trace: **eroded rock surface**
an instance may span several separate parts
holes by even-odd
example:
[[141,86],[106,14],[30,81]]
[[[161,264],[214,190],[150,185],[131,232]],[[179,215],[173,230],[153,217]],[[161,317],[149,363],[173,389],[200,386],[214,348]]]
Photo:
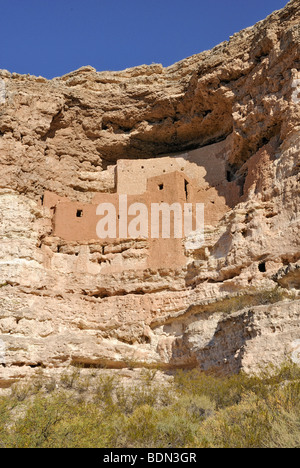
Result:
[[[184,60],[168,68],[159,65],[143,66],[118,72],[98,72],[90,66],[49,81],[41,77],[25,76],[0,71],[2,90],[0,108],[0,346],[0,381],[4,386],[10,380],[40,366],[54,368],[77,363],[118,368],[132,362],[169,367],[215,368],[223,372],[254,371],[261,363],[276,362],[294,354],[300,337],[299,324],[300,303],[297,299],[299,290],[300,96],[300,8],[298,0],[294,0],[258,24],[235,35],[215,48]],[[196,181],[208,215],[205,231],[205,244],[198,248],[190,248],[187,240],[183,243],[186,265],[147,264],[147,246],[143,240],[118,240],[104,245],[95,239],[69,241],[55,234],[51,210],[42,203],[45,193],[51,193],[75,203],[90,204],[96,196],[116,193],[116,167],[127,169],[131,195],[142,193],[146,179],[130,171],[137,163],[147,174],[173,161]],[[268,294],[275,298],[268,304]]]

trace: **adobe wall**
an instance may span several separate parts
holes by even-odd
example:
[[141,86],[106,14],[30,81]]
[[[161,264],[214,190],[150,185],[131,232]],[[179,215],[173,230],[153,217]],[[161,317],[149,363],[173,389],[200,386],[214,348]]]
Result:
[[[91,204],[76,202],[72,202],[65,198],[59,197],[48,192],[45,194],[44,203],[45,207],[52,209],[54,213],[53,221],[55,235],[69,241],[87,241],[96,239],[96,225],[100,218],[96,213],[97,205],[104,203],[109,203],[113,205],[116,211],[117,218],[120,216],[119,209],[119,194],[97,194],[94,198]],[[195,195],[195,186],[192,190],[192,184],[187,177],[180,173],[174,172],[175,173],[166,174],[148,179],[146,192],[138,195],[127,195],[127,207],[134,203],[142,203],[147,207],[149,215],[151,212],[151,203],[166,203],[171,204],[177,202],[182,204],[186,202],[192,202]],[[128,221],[135,218],[135,215],[128,216]]]
[[[96,212],[98,205],[102,203],[110,203],[115,207],[117,226],[116,235],[111,239],[106,239],[105,242],[115,243],[117,239],[128,238],[119,229],[118,219],[120,219],[119,202],[119,195],[127,195],[127,207],[134,203],[141,203],[148,208],[148,267],[180,267],[185,265],[187,260],[184,254],[182,239],[174,239],[174,220],[171,215],[171,239],[151,239],[151,203],[180,203],[183,209],[183,203],[202,203],[205,207],[205,226],[216,225],[228,210],[240,200],[240,189],[235,182],[228,182],[226,175],[227,154],[229,142],[226,141],[182,154],[144,160],[119,160],[113,171],[116,175],[114,193],[97,193],[91,203],[72,202],[49,192],[45,193],[43,203],[45,207],[50,208],[53,215],[53,235],[69,242],[88,243],[93,242],[100,243],[104,241],[97,237],[97,225],[101,218]],[[127,216],[127,226],[136,216]],[[194,209],[193,221],[195,229],[195,211]]]
[[227,175],[227,162],[231,144],[231,140],[229,136],[226,140],[221,142],[181,154],[173,155],[167,155],[157,158],[142,160],[120,160],[117,162],[116,173],[117,193],[137,195],[147,190],[147,181],[153,177],[158,177],[176,171],[180,172],[190,179],[196,188],[196,190],[193,195],[193,201],[205,204],[206,225],[216,225],[228,210],[232,208],[241,201],[241,190],[235,181],[229,181]]
[[72,242],[98,241],[96,233],[97,218],[96,215],[96,205],[90,204],[84,204],[77,202],[59,202],[56,207],[53,220],[54,236],[59,237],[67,241]]
[[118,193],[139,194],[146,191],[147,183],[147,179],[166,173],[177,171],[182,172],[191,179],[194,179],[196,185],[200,188],[206,188],[221,185],[226,181],[226,163],[230,142],[227,138],[225,141],[177,155],[172,154],[145,160],[118,160],[116,173]]
[[177,171],[185,174],[192,179],[197,179],[197,184],[204,187],[206,185],[205,178],[205,168],[190,163],[181,157],[176,158],[172,157],[165,157],[163,158],[159,158],[143,160],[119,160],[117,164],[117,193],[135,195],[146,192],[148,179],[160,176]]
[[[205,171],[205,177],[204,175],[205,182],[212,186],[222,185],[226,181],[227,161],[231,143],[230,138],[224,140],[224,141],[187,152],[181,156],[186,160],[191,163],[188,167],[193,168],[195,163],[199,167],[203,167]],[[196,177],[197,183],[199,179]],[[189,172],[185,172],[189,175]]]
[[[194,203],[197,188],[192,183],[181,171],[167,174],[163,174],[148,179],[146,193],[127,196],[127,207],[134,203],[141,203],[147,207],[148,213],[148,234],[149,240],[148,267],[171,267],[176,268],[186,265],[186,259],[183,248],[182,239],[174,239],[174,217],[170,216],[170,239],[151,239],[151,203],[166,203],[170,205],[174,203],[179,203],[183,206],[185,202]],[[119,209],[119,194],[96,194],[92,204],[86,204],[78,202],[72,202],[48,192],[44,198],[45,206],[53,211],[53,235],[69,242],[96,242],[100,243],[104,241],[97,237],[97,224],[101,217],[96,212],[99,203],[109,203],[113,205],[116,211],[117,225],[116,237],[121,240],[122,236],[119,230],[118,219],[121,215]],[[127,215],[127,226],[137,215]],[[105,239],[105,242],[116,242],[116,238]]]

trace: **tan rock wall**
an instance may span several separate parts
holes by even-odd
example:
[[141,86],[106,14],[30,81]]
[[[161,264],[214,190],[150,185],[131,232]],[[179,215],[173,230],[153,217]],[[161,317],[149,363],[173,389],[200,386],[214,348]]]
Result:
[[[10,378],[25,375],[30,366],[63,367],[76,362],[120,368],[130,361],[174,367],[196,365],[205,369],[213,367],[222,371],[256,370],[260,364],[297,356],[299,333],[298,265],[300,256],[299,199],[300,110],[299,103],[299,0],[293,0],[283,9],[214,48],[167,68],[157,65],[143,66],[118,72],[102,72],[86,67],[52,81],[0,71],[0,78],[5,82],[6,94],[0,105],[0,354],[0,383],[5,386]],[[74,208],[91,210],[93,202],[119,196],[124,186],[132,198],[147,193],[146,176],[154,177],[153,184],[171,165],[197,183],[195,199],[206,204],[205,242],[202,246],[197,232],[183,241],[185,263],[168,266],[179,246],[161,249],[145,240],[119,239],[101,244],[78,226]],[[279,285],[277,304],[250,305],[233,311],[226,303],[237,295],[243,297],[272,290]],[[75,224],[65,233],[52,231],[55,206],[61,206],[61,230],[69,211]],[[150,248],[155,262],[148,263]]]

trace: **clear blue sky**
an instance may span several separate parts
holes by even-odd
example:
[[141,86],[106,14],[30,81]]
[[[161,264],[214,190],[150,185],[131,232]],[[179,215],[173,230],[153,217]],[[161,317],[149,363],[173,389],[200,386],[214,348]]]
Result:
[[165,67],[189,56],[211,48],[221,42],[228,39],[230,35],[263,19],[272,12],[285,6],[289,0],[115,0],[0,0],[0,68],[23,74],[41,75],[48,78],[65,74],[85,65],[91,65],[99,71],[108,70],[120,70],[141,64],[162,63]]

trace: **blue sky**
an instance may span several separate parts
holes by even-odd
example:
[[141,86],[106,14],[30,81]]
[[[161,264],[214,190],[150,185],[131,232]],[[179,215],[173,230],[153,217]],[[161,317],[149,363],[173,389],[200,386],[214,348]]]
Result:
[[289,0],[146,0],[0,0],[0,37],[1,41],[0,54],[0,68],[24,74],[41,75],[48,78],[60,76],[85,65],[91,65],[99,71],[108,70],[119,70],[143,64],[160,63],[167,66],[194,54],[211,48],[221,42],[228,39],[230,35],[263,19],[272,12],[285,6]]

